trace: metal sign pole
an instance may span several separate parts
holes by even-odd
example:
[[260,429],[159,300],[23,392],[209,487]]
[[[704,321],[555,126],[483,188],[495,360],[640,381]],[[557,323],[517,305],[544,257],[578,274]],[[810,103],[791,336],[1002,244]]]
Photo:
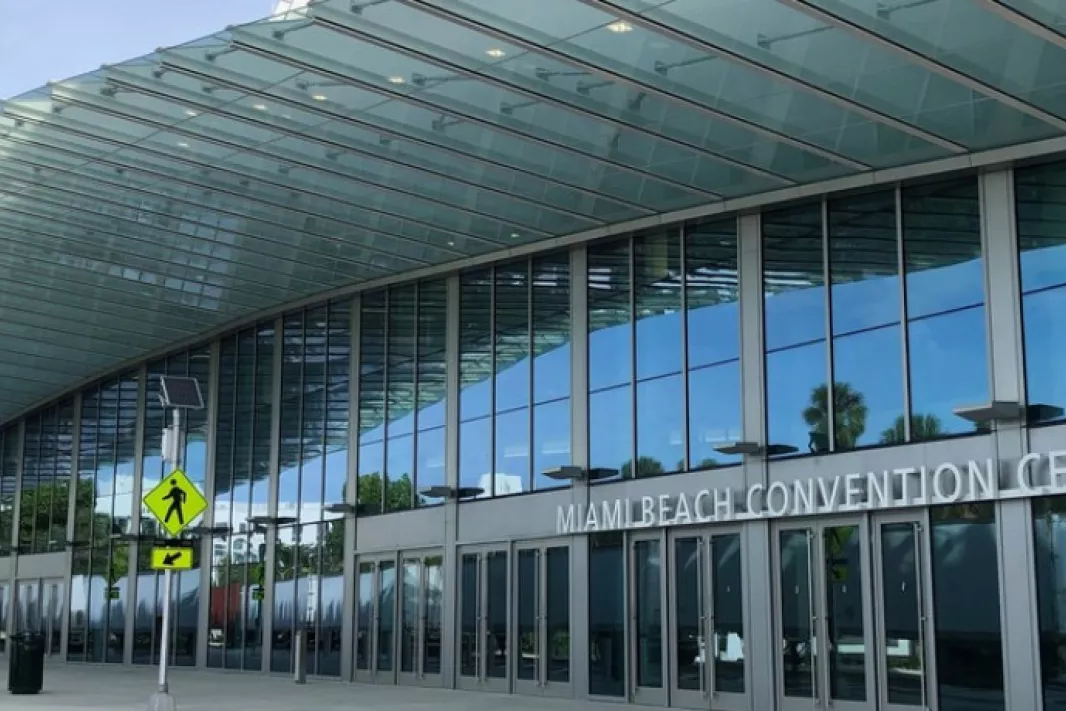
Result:
[[[170,641],[170,622],[172,587],[172,570],[168,567],[164,572],[164,593],[162,623],[160,642],[160,664],[158,678],[158,691],[150,698],[149,711],[176,711],[177,705],[173,697],[169,695],[168,674],[168,660]],[[172,410],[171,447],[173,455],[172,469],[179,470],[182,465],[184,444],[182,415],[181,408],[175,407]],[[164,444],[164,455],[167,449]],[[164,441],[168,438],[164,434]]]

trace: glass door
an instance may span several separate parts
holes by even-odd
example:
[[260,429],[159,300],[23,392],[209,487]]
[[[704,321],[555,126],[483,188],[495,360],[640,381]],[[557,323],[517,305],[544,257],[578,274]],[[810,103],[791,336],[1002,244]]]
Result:
[[509,594],[509,557],[506,548],[462,548],[459,557],[458,595],[459,613],[458,656],[458,688],[506,692],[510,690]]
[[774,541],[776,564],[775,596],[778,613],[775,623],[780,640],[778,694],[782,711],[793,709],[832,708],[844,711],[873,711],[876,707],[874,676],[872,588],[868,528],[865,518],[821,521],[804,525],[783,525],[776,527]]
[[880,707],[885,711],[918,711],[935,708],[935,667],[933,663],[932,600],[927,564],[930,559],[927,525],[922,514],[905,513],[880,515],[873,520],[875,597],[880,602],[877,606],[877,667]]
[[16,616],[16,632],[42,632],[41,625],[40,602],[39,596],[40,580],[24,581],[17,581]]
[[686,708],[707,708],[742,711],[749,708],[747,691],[748,687],[744,649],[745,632],[743,590],[743,558],[739,530],[717,528],[712,531],[685,530],[671,533],[669,541],[670,591],[671,706]]
[[401,557],[400,581],[399,666],[399,681],[404,684],[438,686],[442,685],[441,668],[441,647],[443,580],[443,556],[438,553],[403,553]]
[[635,535],[630,538],[629,550],[631,575],[629,580],[631,697],[634,703],[648,705],[664,705],[666,701],[666,685],[664,672],[666,668],[665,619],[666,580],[663,531],[654,533]]
[[65,605],[65,582],[61,579],[44,579],[41,585],[41,611],[42,615],[41,630],[45,637],[45,653],[49,656],[59,656],[61,651],[62,611]]
[[355,602],[356,606],[355,655],[355,680],[361,682],[392,684],[396,682],[397,610],[397,573],[395,558],[366,559],[362,557],[358,559]]
[[569,546],[562,543],[539,542],[534,544],[525,544],[516,549],[515,590],[515,691],[521,693],[560,696],[572,696],[571,677],[570,595]]
[[7,647],[8,635],[10,631],[8,626],[9,620],[9,609],[12,602],[9,584],[0,584],[0,654],[6,653]]

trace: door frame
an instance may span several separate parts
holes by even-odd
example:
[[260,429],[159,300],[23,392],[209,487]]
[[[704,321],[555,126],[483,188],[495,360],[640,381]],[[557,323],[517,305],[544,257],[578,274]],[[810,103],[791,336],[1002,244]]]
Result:
[[357,655],[353,652],[353,680],[357,682],[387,685],[395,684],[398,666],[398,639],[399,599],[395,599],[392,612],[393,624],[392,657],[393,661],[392,670],[379,671],[379,634],[381,618],[380,603],[381,587],[380,583],[382,563],[392,563],[398,582],[399,576],[396,553],[356,555],[355,567],[356,573],[353,600],[355,607],[355,629],[356,643],[359,630],[360,592],[359,569],[362,564],[371,564],[371,617],[367,649],[368,661],[368,669],[357,669]]
[[[667,580],[669,572],[666,529],[661,528],[654,531],[631,533],[627,536],[627,561],[629,573],[627,584],[628,627],[627,631],[629,700],[636,704],[652,706],[667,706],[670,682],[668,645],[669,635],[667,610],[669,606]],[[660,653],[661,685],[657,687],[646,687],[638,685],[639,642],[639,628],[637,614],[637,590],[638,568],[636,558],[637,543],[656,541],[659,547]]]
[[[784,531],[806,531],[808,535],[808,578],[810,582],[811,624],[813,639],[813,664],[814,696],[810,698],[785,696],[779,649],[775,663],[775,694],[779,711],[808,711],[812,708],[845,711],[876,711],[878,698],[877,669],[873,603],[874,582],[871,576],[873,552],[870,517],[864,513],[840,514],[827,517],[791,519],[775,522],[771,529],[773,613],[775,639],[784,639],[782,607],[780,534]],[[826,572],[826,556],[823,533],[827,529],[843,526],[858,526],[859,532],[864,656],[864,672],[867,700],[860,702],[829,698],[830,683],[828,642],[829,628],[826,612],[828,607]]]
[[[745,659],[744,671],[745,693],[721,692],[716,689],[714,669],[715,652],[711,650],[716,640],[716,629],[714,621],[714,591],[715,573],[712,556],[714,539],[736,535],[740,544],[742,586],[746,585],[748,572],[745,560],[746,545],[741,524],[676,528],[668,531],[667,540],[667,588],[669,596],[666,602],[668,622],[667,632],[670,685],[670,703],[672,707],[695,709],[712,709],[726,711],[746,711],[750,708],[751,666]],[[676,577],[679,563],[676,552],[676,541],[689,539],[697,540],[698,570],[698,582],[701,587],[700,634],[702,641],[701,690],[679,689],[678,631]],[[742,615],[744,639],[748,638],[750,611],[746,598],[746,590],[739,591],[742,601]]]
[[[513,546],[509,543],[462,545],[456,551],[456,583],[455,588],[457,628],[455,638],[455,689],[510,693],[513,677],[515,641],[512,631],[515,622],[512,614],[514,563]],[[489,678],[486,649],[488,638],[488,619],[487,612],[489,596],[488,556],[502,554],[506,555],[505,628],[507,632],[506,651],[508,656],[505,678]],[[477,675],[473,677],[461,675],[462,614],[465,603],[462,574],[463,557],[477,555],[476,591],[477,661]]]
[[[443,685],[443,677],[441,673],[425,674],[425,648],[427,613],[427,572],[426,559],[436,557],[440,559],[440,568],[443,575],[443,563],[444,553],[442,549],[417,549],[406,551],[401,551],[398,555],[397,579],[398,583],[397,606],[397,654],[396,658],[397,684],[417,686],[439,687]],[[402,671],[402,640],[404,619],[403,608],[405,577],[403,573],[404,565],[412,560],[417,563],[417,584],[416,613],[413,658],[413,671]],[[442,583],[447,585],[447,579]]]
[[[566,569],[568,578],[567,593],[568,617],[570,624],[570,647],[568,657],[569,670],[567,682],[553,682],[548,679],[548,663],[550,658],[547,609],[548,601],[547,550],[561,548],[567,550],[568,562],[572,559],[573,553],[570,538],[550,538],[523,541],[515,544],[513,553],[512,604],[511,614],[513,622],[512,635],[514,654],[511,666],[515,693],[527,695],[572,698],[574,694],[573,629],[572,579],[569,564]],[[521,644],[518,632],[519,616],[519,595],[521,588],[518,577],[520,573],[519,559],[522,551],[536,551],[536,593],[534,597],[536,605],[535,621],[537,638],[537,673],[535,679],[520,679],[517,674]]]
[[871,516],[871,538],[873,569],[874,595],[883,600],[884,576],[882,562],[882,544],[881,527],[885,524],[911,523],[916,526],[916,540],[919,559],[916,564],[920,603],[919,612],[923,617],[919,622],[923,648],[923,704],[919,706],[889,703],[887,697],[887,655],[882,649],[886,640],[884,610],[883,605],[878,605],[876,613],[876,638],[878,646],[875,650],[878,685],[878,708],[884,711],[934,711],[938,708],[936,670],[936,656],[933,589],[932,584],[931,530],[928,508],[911,510],[876,513]]

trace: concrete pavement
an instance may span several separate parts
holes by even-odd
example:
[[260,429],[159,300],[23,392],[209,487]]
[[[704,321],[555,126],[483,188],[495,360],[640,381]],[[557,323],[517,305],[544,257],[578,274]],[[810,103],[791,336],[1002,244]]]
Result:
[[[180,711],[355,711],[497,711],[504,707],[509,711],[610,711],[616,705],[434,689],[350,684],[310,679],[306,685],[296,685],[289,679],[251,674],[177,669],[171,672],[171,690]],[[155,686],[155,669],[89,665],[49,665],[45,671],[45,692],[36,696],[12,696],[7,691],[7,663],[4,659],[0,673],[0,710],[5,711],[75,711],[85,709],[116,711],[145,711]]]

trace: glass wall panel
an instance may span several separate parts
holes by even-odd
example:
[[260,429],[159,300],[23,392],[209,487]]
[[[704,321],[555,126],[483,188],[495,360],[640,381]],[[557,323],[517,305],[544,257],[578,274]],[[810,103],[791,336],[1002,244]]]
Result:
[[[828,201],[829,255],[832,323],[834,446],[839,451],[881,443],[882,435],[904,416],[903,356],[900,324],[902,287],[899,275],[899,246],[896,222],[896,195],[894,189]],[[822,412],[814,429],[821,434],[827,434],[828,413]],[[813,406],[821,408],[828,402],[825,392],[819,390]]]
[[626,568],[622,534],[606,533],[588,535],[589,556],[588,575],[589,597],[588,603],[589,615],[589,694],[616,697],[625,697],[626,663]]
[[821,204],[813,204],[764,214],[762,218],[763,274],[767,405],[766,409],[768,444],[790,446],[802,452],[828,451],[828,432],[819,398],[824,401],[827,396],[826,325],[827,327],[822,218]]
[[123,658],[126,606],[131,604],[129,543],[112,536],[131,534],[135,435],[138,406],[138,379],[136,374],[129,373],[90,388],[83,392],[73,545],[74,549],[70,609],[70,638],[76,642],[68,647],[68,657],[73,661],[122,663]]
[[0,558],[10,556],[18,542],[18,535],[13,535],[15,503],[20,453],[21,448],[18,425],[13,425],[0,432]]
[[418,299],[416,284],[390,289],[388,305],[386,363],[386,424],[385,489],[388,495],[384,497],[385,512],[411,509],[414,504],[414,436],[416,372],[416,318]]
[[711,537],[712,588],[711,593],[714,627],[713,651],[714,659],[714,677],[716,690],[731,693],[745,693],[744,618],[741,542],[739,533]]
[[732,219],[693,225],[685,230],[684,260],[688,372],[688,460],[690,470],[735,463],[740,459],[735,455],[722,455],[713,449],[724,442],[742,440],[739,354],[740,342],[736,221]]
[[208,667],[259,670],[262,663],[262,639],[266,536],[264,531],[248,524],[250,517],[268,515],[273,374],[274,356],[277,340],[273,322],[266,322],[221,339],[220,350],[214,492],[214,525],[229,527],[231,534],[215,536],[212,545],[212,566],[208,636]]
[[344,516],[326,511],[326,506],[344,501],[347,476],[348,403],[350,358],[350,303],[346,301],[321,305],[284,317],[282,368],[281,430],[277,515],[292,523],[279,526],[275,546],[276,553],[271,669],[282,673],[292,670],[295,634],[302,629],[306,646],[305,669],[308,674],[339,675],[340,619],[342,601]]
[[564,546],[547,548],[545,569],[546,603],[545,615],[546,619],[546,676],[549,683],[568,683],[570,679],[571,640],[570,633],[570,567],[569,548]]
[[957,407],[985,403],[989,398],[989,386],[983,266],[981,243],[978,186],[975,176],[951,182],[905,187],[902,192],[902,207],[909,350],[912,440],[921,440],[949,434],[973,432],[975,425],[953,414]]
[[73,402],[68,400],[60,405],[49,407],[26,418],[22,462],[22,486],[19,527],[17,541],[20,554],[44,553],[65,550],[70,477],[72,470]]
[[588,248],[588,303],[589,463],[590,468],[608,468],[633,475],[633,398],[632,387],[633,371],[632,286],[630,245],[628,241]]
[[[445,460],[446,362],[447,288],[446,280],[418,284],[416,401],[416,414],[417,422],[415,479],[418,490],[446,484]],[[418,495],[415,504],[432,503],[432,499]]]
[[1004,685],[1004,666],[1000,612],[995,503],[984,502],[932,508],[932,560],[938,696],[940,711],[969,711],[973,708],[1005,710]]
[[[542,475],[545,470],[570,463],[569,430],[570,366],[569,253],[563,253],[509,264],[462,276],[460,288],[461,353],[460,450],[460,485],[481,488],[484,496],[502,496],[562,485]],[[567,417],[548,420],[565,409]]]
[[1059,711],[1066,708],[1066,571],[1060,563],[1066,553],[1066,499],[1059,497],[1036,498],[1033,502],[1033,532],[1035,548],[1035,569],[1039,623],[1039,645],[1043,698],[1045,711]]
[[636,476],[685,470],[685,419],[683,389],[683,336],[681,230],[676,228],[637,239],[633,243],[633,279],[636,398]]
[[380,291],[361,294],[359,369],[359,409],[358,418],[359,444],[357,494],[359,516],[365,516],[383,513],[383,477],[385,465],[386,367],[386,353],[388,291]]
[[1066,407],[1066,379],[1061,377],[1061,354],[1066,346],[1066,327],[1061,316],[1066,308],[1066,231],[1062,228],[1066,217],[1066,164],[1055,164],[1015,170],[1015,187],[1024,331],[1027,401],[1030,406],[1029,417],[1030,421],[1048,421],[1061,419],[1064,415],[1060,408]]

